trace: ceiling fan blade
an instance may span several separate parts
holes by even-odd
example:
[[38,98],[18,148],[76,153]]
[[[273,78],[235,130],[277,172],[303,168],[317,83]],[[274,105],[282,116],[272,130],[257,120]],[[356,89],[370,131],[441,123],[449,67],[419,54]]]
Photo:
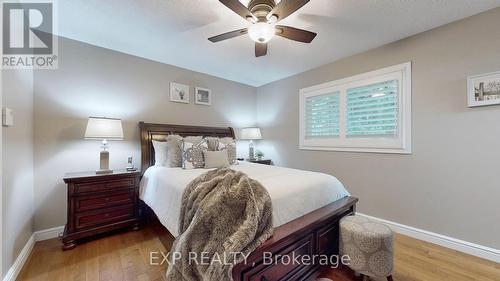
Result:
[[248,32],[247,28],[242,28],[244,29],[241,29],[225,33],[215,36],[208,38],[208,40],[214,43],[232,38],[243,35],[248,33]]
[[267,54],[267,50],[268,48],[267,43],[257,43],[256,41],[255,46],[255,55],[256,57],[265,56]]
[[311,0],[281,0],[271,11],[267,16],[268,21],[274,14],[278,17],[278,20],[282,20],[284,19],[302,7],[310,1]]
[[240,1],[236,0],[220,0],[220,2],[240,16],[247,20],[250,18],[254,20],[252,21],[257,21],[257,18],[249,11],[247,7],[243,5]]
[[315,38],[317,34],[313,32],[308,31],[287,26],[277,25],[276,28],[276,35],[289,39],[305,43],[309,43]]

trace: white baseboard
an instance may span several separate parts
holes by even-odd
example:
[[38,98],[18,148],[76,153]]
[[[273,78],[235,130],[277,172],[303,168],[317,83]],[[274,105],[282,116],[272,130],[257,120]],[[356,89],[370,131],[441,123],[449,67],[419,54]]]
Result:
[[392,228],[395,232],[417,239],[442,246],[448,248],[481,258],[499,263],[500,263],[500,250],[465,241],[440,234],[416,228],[409,226],[386,220],[359,213],[357,215],[363,216],[385,224]]
[[4,277],[2,281],[15,281],[22,268],[26,262],[36,242],[50,239],[59,237],[59,233],[62,233],[64,230],[64,226],[60,226],[52,228],[38,231],[33,233],[20,253],[14,263]]
[[26,244],[21,251],[14,263],[8,271],[3,279],[3,281],[15,281],[17,277],[28,258],[35,244],[35,234],[32,234]]
[[58,226],[60,227],[56,227],[48,229],[37,231],[34,233],[35,237],[35,241],[41,241],[59,237],[59,234],[63,232],[64,230],[64,226]]

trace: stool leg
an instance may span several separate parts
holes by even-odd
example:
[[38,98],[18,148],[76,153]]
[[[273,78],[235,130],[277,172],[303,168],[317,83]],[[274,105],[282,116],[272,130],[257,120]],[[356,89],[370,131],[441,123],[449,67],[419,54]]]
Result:
[[390,275],[387,277],[387,281],[393,281],[392,275]]

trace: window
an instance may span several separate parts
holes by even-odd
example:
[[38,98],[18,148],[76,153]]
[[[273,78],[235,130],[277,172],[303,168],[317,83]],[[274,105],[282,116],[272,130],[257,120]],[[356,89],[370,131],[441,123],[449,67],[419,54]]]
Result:
[[307,138],[324,137],[339,137],[339,92],[334,92],[334,93],[316,96],[311,96],[306,99],[306,131],[305,133]]
[[346,123],[346,136],[397,136],[397,119],[398,108],[397,104],[398,80],[392,80],[379,83],[350,89],[347,90],[346,99],[347,116]]
[[390,153],[411,153],[411,63],[403,64],[315,86],[300,90],[300,149],[327,150]]

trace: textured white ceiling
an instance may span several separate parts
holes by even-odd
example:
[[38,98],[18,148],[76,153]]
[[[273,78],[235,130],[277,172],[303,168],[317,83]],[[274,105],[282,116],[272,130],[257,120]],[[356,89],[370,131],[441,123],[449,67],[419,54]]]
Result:
[[160,62],[205,73],[250,85],[259,86],[361,52],[494,8],[500,6],[500,0],[312,0],[296,13],[280,23],[317,32],[319,36],[310,44],[304,44],[277,37],[270,41],[268,55],[260,58],[254,57],[254,44],[246,35],[215,44],[208,41],[208,37],[247,26],[248,23],[216,0],[59,0],[59,35],[69,38]]

